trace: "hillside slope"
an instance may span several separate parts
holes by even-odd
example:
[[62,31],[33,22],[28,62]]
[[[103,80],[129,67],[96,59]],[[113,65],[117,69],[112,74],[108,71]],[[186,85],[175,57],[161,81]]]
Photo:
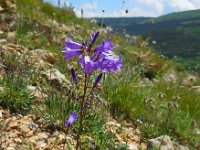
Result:
[[[133,35],[142,35],[145,37],[151,37],[150,43],[153,48],[157,51],[171,58],[177,56],[179,61],[185,68],[198,71],[200,70],[200,40],[200,10],[191,10],[193,11],[178,12],[165,15],[155,18],[114,18],[116,19],[110,18],[105,18],[104,23],[112,27],[116,30],[122,29],[124,28],[128,34]],[[151,41],[156,41],[156,44],[151,44]]]

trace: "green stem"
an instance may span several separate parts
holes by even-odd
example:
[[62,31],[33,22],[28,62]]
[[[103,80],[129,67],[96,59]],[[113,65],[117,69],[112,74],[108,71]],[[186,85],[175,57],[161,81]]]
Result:
[[81,141],[79,141],[81,133],[83,121],[83,116],[84,116],[83,112],[84,108],[85,100],[87,88],[87,74],[85,73],[84,85],[84,89],[83,98],[81,101],[81,107],[80,116],[79,131],[78,132],[76,142],[77,140],[76,150],[78,150],[79,146],[79,144],[81,149],[81,147],[80,143],[79,142]]

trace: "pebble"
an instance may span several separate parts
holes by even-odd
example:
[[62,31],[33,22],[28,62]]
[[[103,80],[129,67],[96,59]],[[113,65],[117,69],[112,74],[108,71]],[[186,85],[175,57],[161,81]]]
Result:
[[4,117],[3,116],[3,114],[1,110],[0,112],[0,118]]

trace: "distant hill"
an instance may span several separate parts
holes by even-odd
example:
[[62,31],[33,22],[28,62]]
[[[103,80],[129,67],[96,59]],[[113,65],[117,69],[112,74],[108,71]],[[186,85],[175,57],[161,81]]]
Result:
[[[163,54],[171,58],[177,56],[181,63],[185,66],[190,69],[200,69],[196,67],[200,65],[200,10],[190,10],[192,11],[176,12],[155,18],[145,18],[140,17],[128,18],[104,18],[104,24],[113,27],[115,31],[121,32],[124,28],[128,34],[133,35],[142,35],[145,37],[151,37],[151,41],[156,41],[156,44],[152,44],[151,46]],[[98,18],[99,22],[103,18]]]

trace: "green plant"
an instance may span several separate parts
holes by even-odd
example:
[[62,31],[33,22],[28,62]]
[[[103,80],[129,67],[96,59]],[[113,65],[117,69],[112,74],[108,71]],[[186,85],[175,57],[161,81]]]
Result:
[[4,91],[0,93],[0,105],[4,108],[8,108],[13,112],[18,112],[22,113],[28,111],[31,106],[32,101],[34,98],[27,89],[26,87],[27,85],[24,79],[19,76],[14,75],[14,74],[11,73],[4,76],[3,80],[0,81],[0,82],[3,86],[5,89]]

